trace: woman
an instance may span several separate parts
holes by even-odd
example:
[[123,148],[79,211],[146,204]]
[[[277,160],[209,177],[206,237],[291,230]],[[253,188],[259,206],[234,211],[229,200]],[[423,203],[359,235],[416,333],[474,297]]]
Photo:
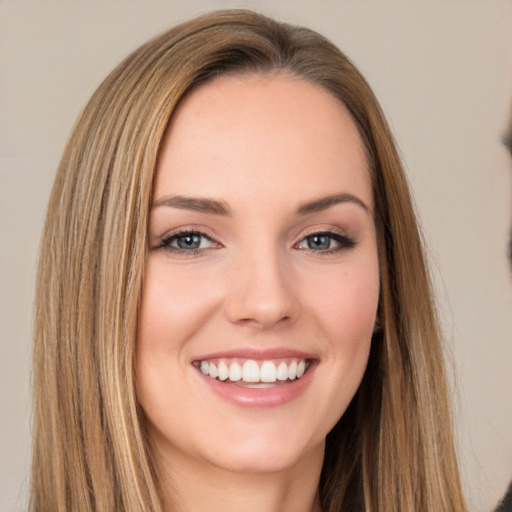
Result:
[[394,143],[376,99],[361,75],[338,49],[313,31],[278,23],[248,10],[213,13],[180,25],[141,47],[116,68],[93,96],[77,124],[64,153],[50,201],[43,238],[36,303],[34,363],[34,454],[32,476],[32,509],[39,511],[177,510],[420,511],[465,510],[454,451],[441,345],[427,270],[408,189]]

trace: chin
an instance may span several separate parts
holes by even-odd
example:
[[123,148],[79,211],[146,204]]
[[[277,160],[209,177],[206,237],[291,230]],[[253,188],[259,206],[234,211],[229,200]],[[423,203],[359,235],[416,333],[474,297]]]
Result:
[[300,466],[311,457],[323,459],[324,445],[324,441],[313,447],[300,450],[295,447],[276,446],[273,444],[265,444],[257,441],[249,444],[251,446],[236,447],[224,453],[222,457],[217,457],[210,462],[218,468],[231,473],[246,474],[268,474],[284,472],[288,471]]
[[232,429],[227,429],[211,436],[208,445],[203,445],[203,455],[214,465],[227,471],[242,473],[274,473],[288,470],[299,465],[310,456],[323,457],[325,441],[324,431],[317,431],[299,421],[295,424],[289,422],[260,422],[251,425],[245,421],[235,422]]
[[233,474],[256,474],[285,472],[301,466],[312,457],[317,461],[323,459],[325,437],[322,432],[315,432],[305,428],[300,424],[292,429],[289,422],[266,422],[251,423],[239,418],[240,422],[233,419],[231,426],[222,426],[213,420],[206,434],[204,422],[200,428],[185,429],[180,435],[171,437],[150,425],[148,431],[154,453],[163,458],[163,464],[178,467],[182,464],[202,472],[208,467]]

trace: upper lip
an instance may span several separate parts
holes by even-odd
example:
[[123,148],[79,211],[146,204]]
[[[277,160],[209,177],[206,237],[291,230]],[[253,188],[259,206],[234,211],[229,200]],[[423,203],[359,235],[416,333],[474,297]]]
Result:
[[235,358],[257,360],[267,360],[285,358],[310,359],[318,359],[318,356],[312,353],[286,348],[261,349],[247,348],[237,348],[228,350],[209,353],[194,358],[195,361],[201,361],[205,360],[227,358],[225,359]]

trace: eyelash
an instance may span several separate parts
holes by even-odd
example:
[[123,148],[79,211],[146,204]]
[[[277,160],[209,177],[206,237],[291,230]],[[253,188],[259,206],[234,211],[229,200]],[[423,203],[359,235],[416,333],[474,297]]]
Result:
[[[318,231],[312,232],[303,237],[295,246],[298,250],[307,250],[313,255],[331,255],[348,249],[352,249],[356,244],[356,240],[346,235],[344,235],[335,231],[324,231]],[[338,246],[333,248],[316,250],[309,247],[307,248],[298,248],[299,245],[315,237],[325,237],[335,241]]]
[[206,240],[214,246],[221,247],[221,245],[203,232],[194,230],[182,230],[163,237],[160,243],[157,247],[157,249],[164,249],[175,255],[181,256],[192,257],[201,255],[206,250],[210,249],[212,247],[202,248],[200,247],[192,249],[186,249],[178,247],[175,247],[171,244],[181,238],[190,237],[198,237],[201,239],[200,243]]
[[[218,248],[222,247],[221,245],[203,232],[194,230],[182,230],[163,237],[160,243],[156,248],[165,250],[175,255],[190,257],[194,257],[203,254],[203,252],[212,248]],[[309,252],[313,255],[330,255],[345,250],[353,248],[357,243],[354,239],[340,233],[333,231],[327,231],[326,230],[309,233],[302,238],[294,247],[299,250],[305,250]],[[325,237],[336,242],[338,246],[333,248],[315,250],[310,247],[298,247],[302,244],[315,237]],[[210,247],[199,247],[192,249],[185,249],[171,245],[180,239],[187,237],[200,237],[200,245],[205,240],[213,245]]]

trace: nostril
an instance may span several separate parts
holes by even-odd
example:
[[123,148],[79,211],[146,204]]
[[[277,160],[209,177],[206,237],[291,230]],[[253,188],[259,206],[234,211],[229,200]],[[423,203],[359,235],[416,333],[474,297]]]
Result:
[[292,317],[288,315],[278,318],[264,318],[260,316],[252,318],[241,318],[232,322],[240,326],[249,327],[260,327],[265,328],[288,324],[292,321]]
[[252,265],[246,264],[234,275],[226,296],[225,305],[225,311],[229,321],[237,325],[267,328],[291,322],[298,314],[298,302],[291,278],[278,260],[273,261],[272,257],[266,257],[265,261],[252,259]]

